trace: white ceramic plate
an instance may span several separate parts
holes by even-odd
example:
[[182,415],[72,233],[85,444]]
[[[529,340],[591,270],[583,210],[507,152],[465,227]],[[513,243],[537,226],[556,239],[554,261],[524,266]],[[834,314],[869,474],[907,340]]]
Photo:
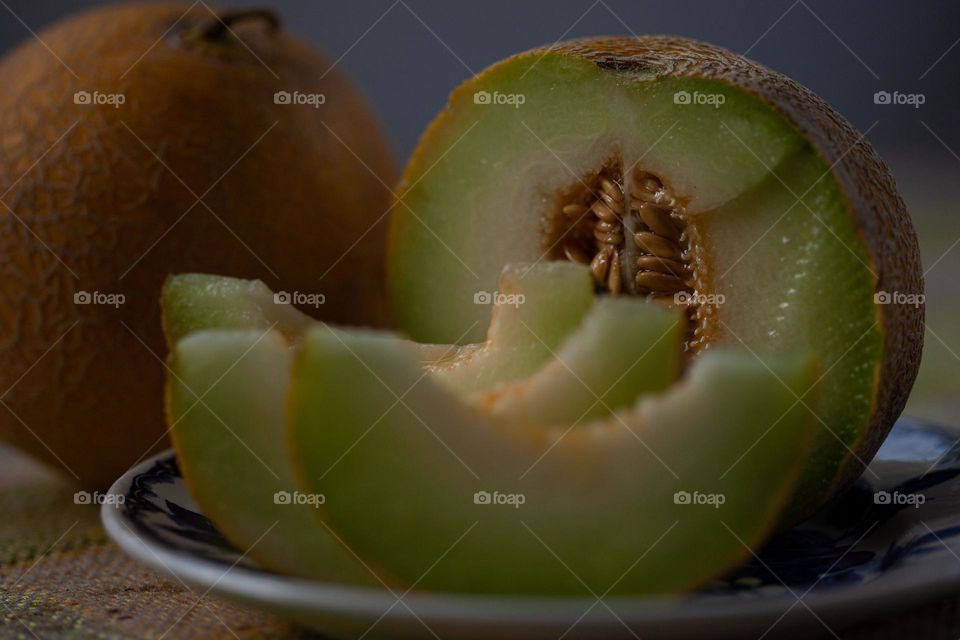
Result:
[[[127,471],[110,490],[115,498],[102,505],[102,521],[111,538],[132,557],[198,590],[283,615],[335,637],[479,639],[636,638],[710,638],[792,634],[827,635],[873,615],[884,614],[960,588],[960,456],[956,432],[901,420],[888,438],[867,474],[849,491],[810,520],[772,539],[757,559],[704,591],[680,597],[541,598],[472,596],[413,591],[400,599],[388,591],[297,579],[268,572],[241,558],[203,514],[187,491],[172,452],[163,453]],[[886,491],[890,501],[874,496]]]

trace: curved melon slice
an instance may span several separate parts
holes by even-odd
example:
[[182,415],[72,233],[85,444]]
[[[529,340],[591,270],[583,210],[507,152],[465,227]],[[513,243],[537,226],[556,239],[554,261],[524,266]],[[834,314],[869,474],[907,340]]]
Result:
[[[428,370],[449,386],[460,391],[473,391],[488,388],[495,384],[524,377],[532,373],[552,357],[561,344],[580,324],[594,302],[594,289],[590,273],[585,267],[571,263],[545,262],[532,267],[524,265],[505,267],[500,275],[499,285],[485,343],[441,362]],[[478,294],[492,296],[492,292],[482,292]]]
[[[350,556],[310,512],[315,506],[273,503],[275,495],[296,497],[289,460],[284,451],[284,400],[288,389],[292,346],[300,342],[307,329],[321,325],[272,293],[262,282],[200,274],[170,277],[163,291],[164,325],[171,348],[171,374],[168,384],[168,415],[181,469],[195,498],[228,539],[270,569],[293,575],[370,584],[374,577]],[[538,368],[568,333],[576,327],[594,300],[588,272],[580,266],[547,263],[534,268],[507,268],[500,284],[504,303],[495,305],[489,340],[485,344],[468,346],[403,344],[439,375],[448,375],[453,385],[478,389]]]
[[815,374],[809,362],[782,358],[768,360],[769,369],[747,353],[711,352],[695,364],[687,379],[662,396],[642,400],[631,411],[569,431],[503,421],[468,406],[429,377],[421,379],[422,369],[398,340],[380,333],[316,328],[309,333],[295,365],[289,419],[291,450],[305,492],[322,492],[328,500],[318,513],[369,561],[421,589],[508,593],[666,593],[688,589],[731,567],[766,537],[789,495],[812,436],[809,417],[785,385],[808,386]]
[[164,332],[168,345],[172,345],[190,333],[204,329],[264,329],[274,328],[291,340],[296,341],[312,326],[318,322],[281,299],[260,280],[248,280],[208,274],[191,273],[169,276],[163,287],[161,303]]
[[282,435],[293,352],[279,330],[235,330],[193,332],[172,348],[167,396],[168,415],[180,468],[195,499],[228,540],[266,568],[287,574],[362,584],[379,584],[372,574],[338,542],[313,514],[315,501],[299,499]]
[[578,330],[571,334],[547,364],[529,377],[522,380],[503,383],[482,394],[478,402],[492,414],[513,420],[553,425],[569,425],[604,416],[634,403],[640,395],[665,391],[680,375],[682,344],[686,336],[685,316],[636,298],[607,298],[597,300]]
[[[456,345],[411,343],[419,359],[450,386],[467,391],[481,390],[500,382],[529,375],[549,359],[567,335],[579,326],[594,300],[592,280],[586,267],[570,263],[544,262],[533,266],[508,266],[503,269],[497,292],[477,292],[477,305],[492,305],[492,314],[486,342],[464,346]],[[271,291],[263,282],[203,274],[184,274],[168,277],[162,296],[164,331],[170,345],[191,332],[203,329],[255,328],[279,330],[291,343],[298,343],[306,331],[319,323]]]

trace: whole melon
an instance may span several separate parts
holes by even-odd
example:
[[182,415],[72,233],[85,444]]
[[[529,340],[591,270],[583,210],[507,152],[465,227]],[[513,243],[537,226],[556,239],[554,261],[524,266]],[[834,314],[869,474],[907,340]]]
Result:
[[213,272],[263,280],[320,319],[376,325],[385,324],[383,245],[394,171],[382,126],[339,66],[281,28],[276,15],[264,10],[220,11],[198,4],[118,4],[85,12],[45,30],[0,60],[0,265],[0,437],[94,488],[107,485],[132,463],[164,446],[163,381],[165,352],[158,299],[163,279],[174,272]]

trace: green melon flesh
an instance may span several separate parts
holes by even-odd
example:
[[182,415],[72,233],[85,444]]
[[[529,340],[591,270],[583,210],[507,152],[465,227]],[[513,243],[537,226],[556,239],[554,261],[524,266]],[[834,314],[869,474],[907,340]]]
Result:
[[373,575],[345,549],[312,512],[317,508],[308,504],[276,503],[277,491],[293,496],[296,488],[283,439],[285,401],[290,381],[292,351],[283,335],[275,330],[231,330],[194,332],[177,342],[171,353],[171,374],[168,385],[168,413],[180,468],[195,499],[229,541],[265,567],[286,574],[361,584],[378,584]]
[[[295,364],[288,426],[292,453],[304,491],[324,493],[326,502],[318,514],[372,564],[423,590],[540,594],[607,593],[670,593],[692,588],[734,565],[767,535],[788,495],[809,447],[810,419],[781,381],[796,388],[811,384],[815,372],[808,362],[789,358],[769,359],[770,371],[749,354],[718,351],[701,358],[684,381],[663,395],[644,399],[631,409],[569,431],[498,419],[475,409],[422,372],[422,368],[401,343],[386,334],[319,328],[310,331]],[[675,504],[675,493],[724,494],[724,505]],[[505,504],[481,504],[485,490],[499,503],[505,494],[522,494],[525,502],[518,508]]]
[[[376,578],[350,555],[311,512],[316,506],[274,503],[278,491],[293,496],[296,489],[284,442],[285,399],[289,385],[292,351],[310,327],[323,326],[276,297],[262,282],[189,273],[168,279],[163,296],[164,322],[171,348],[171,373],[168,384],[168,414],[180,466],[194,496],[206,514],[231,542],[269,569],[293,575],[373,585]],[[586,313],[594,300],[589,272],[579,266],[547,263],[534,267],[505,269],[500,292],[525,296],[520,306],[496,306],[488,343],[458,349],[451,345],[403,345],[419,360],[453,385],[478,390],[537,369]]]
[[473,391],[485,389],[495,384],[524,377],[532,373],[552,357],[565,338],[579,326],[594,302],[594,289],[591,275],[585,267],[571,263],[544,262],[534,266],[506,266],[500,274],[498,289],[499,296],[490,318],[486,341],[481,348],[469,348],[469,352],[449,358],[430,368],[431,372],[452,388],[461,391]]
[[[544,254],[541,236],[542,220],[556,206],[554,195],[601,167],[617,153],[626,167],[636,165],[665,177],[677,192],[690,198],[693,212],[712,210],[769,178],[768,170],[810,148],[786,120],[753,97],[723,83],[684,79],[644,81],[603,71],[594,63],[564,55],[514,57],[466,83],[451,96],[451,103],[426,135],[405,176],[406,184],[392,225],[389,262],[391,295],[398,323],[418,341],[455,342],[471,327],[463,342],[475,342],[483,337],[485,314],[470,303],[469,291],[492,288],[504,264],[537,262]],[[724,95],[724,107],[674,104],[673,97],[678,90]],[[523,95],[526,101],[520,108],[475,103],[474,94],[481,91]],[[755,226],[757,236],[782,212],[770,212],[763,227]],[[787,223],[809,225],[809,216],[793,216]],[[818,186],[826,190],[837,189],[829,175]]]
[[[503,264],[539,260],[545,251],[541,220],[556,210],[556,195],[616,157],[657,174],[689,202],[686,209],[703,245],[698,258],[705,294],[724,294],[726,303],[715,307],[708,330],[714,344],[749,348],[756,353],[819,353],[825,377],[803,402],[818,416],[817,456],[802,481],[788,519],[807,513],[828,493],[839,467],[868,429],[884,338],[873,301],[874,287],[871,260],[849,214],[838,180],[805,138],[783,115],[756,97],[726,83],[700,78],[652,78],[632,68],[622,72],[559,51],[516,56],[491,68],[456,91],[409,164],[391,232],[388,281],[399,327],[417,340],[447,342],[462,336],[469,342],[483,335],[483,313],[464,301],[464,292],[492,286]],[[524,95],[523,105],[478,104],[473,97],[478,92]],[[674,104],[675,93],[723,95],[722,106]],[[808,401],[819,393],[819,405]]]
[[570,336],[547,364],[529,377],[519,381],[502,383],[482,394],[479,402],[490,413],[510,420],[553,425],[569,425],[604,416],[632,404],[640,395],[664,391],[679,378],[682,344],[686,336],[686,324],[683,316],[637,298],[607,298],[597,301],[579,329]]
[[[592,278],[585,267],[569,263],[543,262],[536,265],[505,266],[501,274],[499,284],[486,293],[501,293],[492,304],[476,304],[490,319],[486,342],[470,345],[410,343],[417,356],[436,375],[453,388],[469,391],[478,391],[504,381],[529,375],[550,358],[566,336],[578,327],[594,301]],[[164,287],[162,302],[165,334],[170,345],[192,332],[204,329],[255,328],[277,330],[296,345],[304,333],[318,322],[284,301],[276,299],[274,293],[262,282],[205,274],[185,274],[170,277]]]
[[[796,390],[819,428],[815,450],[787,519],[809,512],[830,487],[839,466],[855,447],[867,426],[874,401],[876,378],[883,348],[882,328],[877,324],[873,279],[866,265],[871,261],[849,224],[842,224],[844,207],[839,191],[810,185],[834,182],[811,150],[785,161],[774,176],[726,204],[703,214],[699,220],[705,251],[716,272],[710,281],[712,291],[725,297],[724,304],[717,306],[714,321],[720,328],[716,343],[742,348],[744,344],[758,353],[782,350],[815,349],[824,376],[808,396],[806,388]],[[821,225],[802,204],[797,204],[793,195],[808,192],[803,201],[830,225]],[[784,219],[758,243],[760,225],[770,225],[783,212]]]
[[172,345],[190,333],[204,329],[267,329],[274,328],[292,341],[296,341],[312,326],[317,322],[288,303],[275,299],[275,294],[260,280],[246,280],[222,276],[203,274],[183,274],[169,277],[163,287],[162,302],[164,332],[168,343]]

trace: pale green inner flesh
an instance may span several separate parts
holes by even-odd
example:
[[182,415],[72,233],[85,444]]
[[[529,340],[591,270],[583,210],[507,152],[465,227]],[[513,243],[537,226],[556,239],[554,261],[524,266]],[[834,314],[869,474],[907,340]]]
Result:
[[[263,283],[196,274],[171,278],[164,290],[166,325],[172,340],[180,336],[172,350],[169,403],[171,425],[181,468],[204,511],[233,543],[268,568],[291,575],[375,585],[375,578],[317,518],[318,494],[297,489],[284,438],[285,407],[294,350],[310,327],[331,331],[275,298]],[[478,346],[460,362],[439,361],[425,365],[444,386],[457,389],[445,376],[454,371],[464,391],[479,393],[494,384],[504,399],[497,411],[530,423],[582,421],[628,405],[642,393],[664,390],[676,377],[683,329],[679,316],[639,300],[603,300],[594,306],[590,277],[584,267],[567,263],[547,263],[531,268],[507,268],[500,282],[501,293],[526,296],[497,307],[488,344]],[[423,350],[439,350],[442,345],[416,345],[397,339],[396,344],[423,365]],[[597,358],[596,351],[617,348],[610,358]],[[548,387],[555,384],[563,398],[551,397]],[[528,381],[531,393],[514,393]],[[277,502],[277,494],[288,496],[291,503]],[[532,374],[527,381],[504,382]],[[539,365],[548,360],[552,362],[537,373]],[[614,368],[595,366],[609,362]]]
[[662,392],[679,379],[681,347],[686,335],[684,317],[678,312],[671,312],[638,298],[607,298],[597,300],[579,329],[569,337],[546,365],[522,381],[502,383],[481,395],[479,402],[490,413],[510,420],[551,425],[577,425],[633,404],[640,395]]
[[361,584],[378,584],[372,574],[342,547],[315,514],[315,502],[299,502],[297,496],[307,496],[297,490],[284,440],[285,402],[290,382],[292,350],[278,330],[233,330],[195,332],[178,342],[173,353],[169,386],[169,414],[180,467],[204,512],[236,547],[247,552],[265,567],[287,574]]
[[[687,589],[737,563],[771,529],[806,451],[811,420],[786,388],[811,384],[813,367],[794,359],[770,359],[769,370],[748,354],[717,351],[702,358],[683,381],[663,395],[645,399],[626,412],[567,431],[504,421],[474,409],[430,378],[419,381],[423,369],[400,343],[385,334],[317,328],[308,334],[296,365],[290,403],[291,448],[304,488],[327,495],[321,514],[365,558],[421,589],[508,593],[665,593]],[[686,491],[695,504],[678,504],[674,494]],[[708,503],[717,494],[725,500],[718,509]],[[402,405],[394,399],[406,392]],[[755,455],[742,456],[751,446]]]
[[164,285],[162,300],[164,331],[169,345],[173,345],[190,333],[205,329],[267,329],[274,328],[295,343],[316,321],[280,299],[260,280],[247,280],[207,274],[183,274],[170,277]]
[[528,376],[553,357],[565,338],[578,327],[594,302],[592,278],[584,267],[570,263],[543,262],[533,267],[508,265],[501,274],[497,290],[493,305],[485,298],[483,303],[493,309],[485,344],[457,357],[448,358],[429,368],[432,374],[454,389],[463,392],[483,390],[499,383]]
[[[872,409],[883,342],[873,299],[874,287],[867,256],[848,223],[839,191],[818,186],[834,180],[809,151],[783,163],[777,170],[778,178],[772,178],[727,204],[700,216],[705,249],[713,263],[724,266],[711,277],[712,291],[725,296],[724,304],[716,306],[715,325],[719,343],[742,348],[744,344],[756,352],[801,349],[817,353],[822,377],[815,388],[797,389],[798,401],[816,415],[818,455],[812,457],[792,509],[805,513],[807,505],[828,490],[838,467],[864,432]],[[760,233],[748,227],[751,214],[758,217],[764,212],[776,215]],[[808,191],[800,204],[794,198]],[[818,222],[811,210],[826,224]],[[783,219],[772,227],[781,214]]]
[[[556,194],[615,157],[658,175],[682,198],[701,237],[706,262],[704,294],[723,294],[726,301],[715,309],[710,328],[716,341],[761,352],[813,352],[819,354],[824,379],[803,401],[822,418],[817,467],[811,467],[797,498],[797,507],[825,492],[837,467],[863,433],[869,417],[883,340],[873,303],[874,281],[868,256],[850,218],[839,187],[830,170],[789,122],[757,99],[729,85],[701,79],[635,80],[567,56],[551,54],[515,59],[493,69],[458,92],[412,167],[392,229],[390,283],[397,323],[417,340],[452,341],[479,320],[468,341],[483,335],[483,311],[464,301],[464,293],[490,287],[503,264],[539,260],[544,254],[540,219],[557,207]],[[474,91],[524,95],[524,105],[475,104]],[[723,95],[723,104],[675,105],[674,95]]]
[[[503,268],[498,286],[477,304],[492,310],[492,319],[485,342],[466,345],[406,343],[430,372],[452,388],[465,392],[482,391],[496,384],[530,375],[555,355],[561,344],[580,324],[594,302],[592,279],[587,269],[580,265],[545,261],[534,265],[511,265]],[[263,282],[204,274],[185,274],[170,277],[164,287],[162,300],[165,335],[171,345],[190,333],[206,329],[276,329],[293,345],[298,344],[307,330],[319,323],[275,295]]]
[[[542,256],[540,217],[553,212],[558,194],[617,155],[627,167],[635,165],[664,177],[676,193],[689,199],[692,212],[714,208],[770,177],[767,169],[802,151],[806,144],[782,118],[751,97],[726,85],[690,80],[638,82],[602,71],[590,62],[550,54],[542,58],[520,58],[494,68],[456,93],[441,125],[433,128],[407,178],[413,186],[404,190],[396,212],[391,249],[391,287],[398,323],[418,341],[475,342],[484,336],[484,310],[473,306],[467,292],[492,289],[504,264],[537,262]],[[723,94],[724,106],[674,105],[674,93],[684,90]],[[474,90],[503,95],[522,94],[526,102],[520,107],[474,103]],[[757,233],[767,228],[778,213],[761,212]]]

